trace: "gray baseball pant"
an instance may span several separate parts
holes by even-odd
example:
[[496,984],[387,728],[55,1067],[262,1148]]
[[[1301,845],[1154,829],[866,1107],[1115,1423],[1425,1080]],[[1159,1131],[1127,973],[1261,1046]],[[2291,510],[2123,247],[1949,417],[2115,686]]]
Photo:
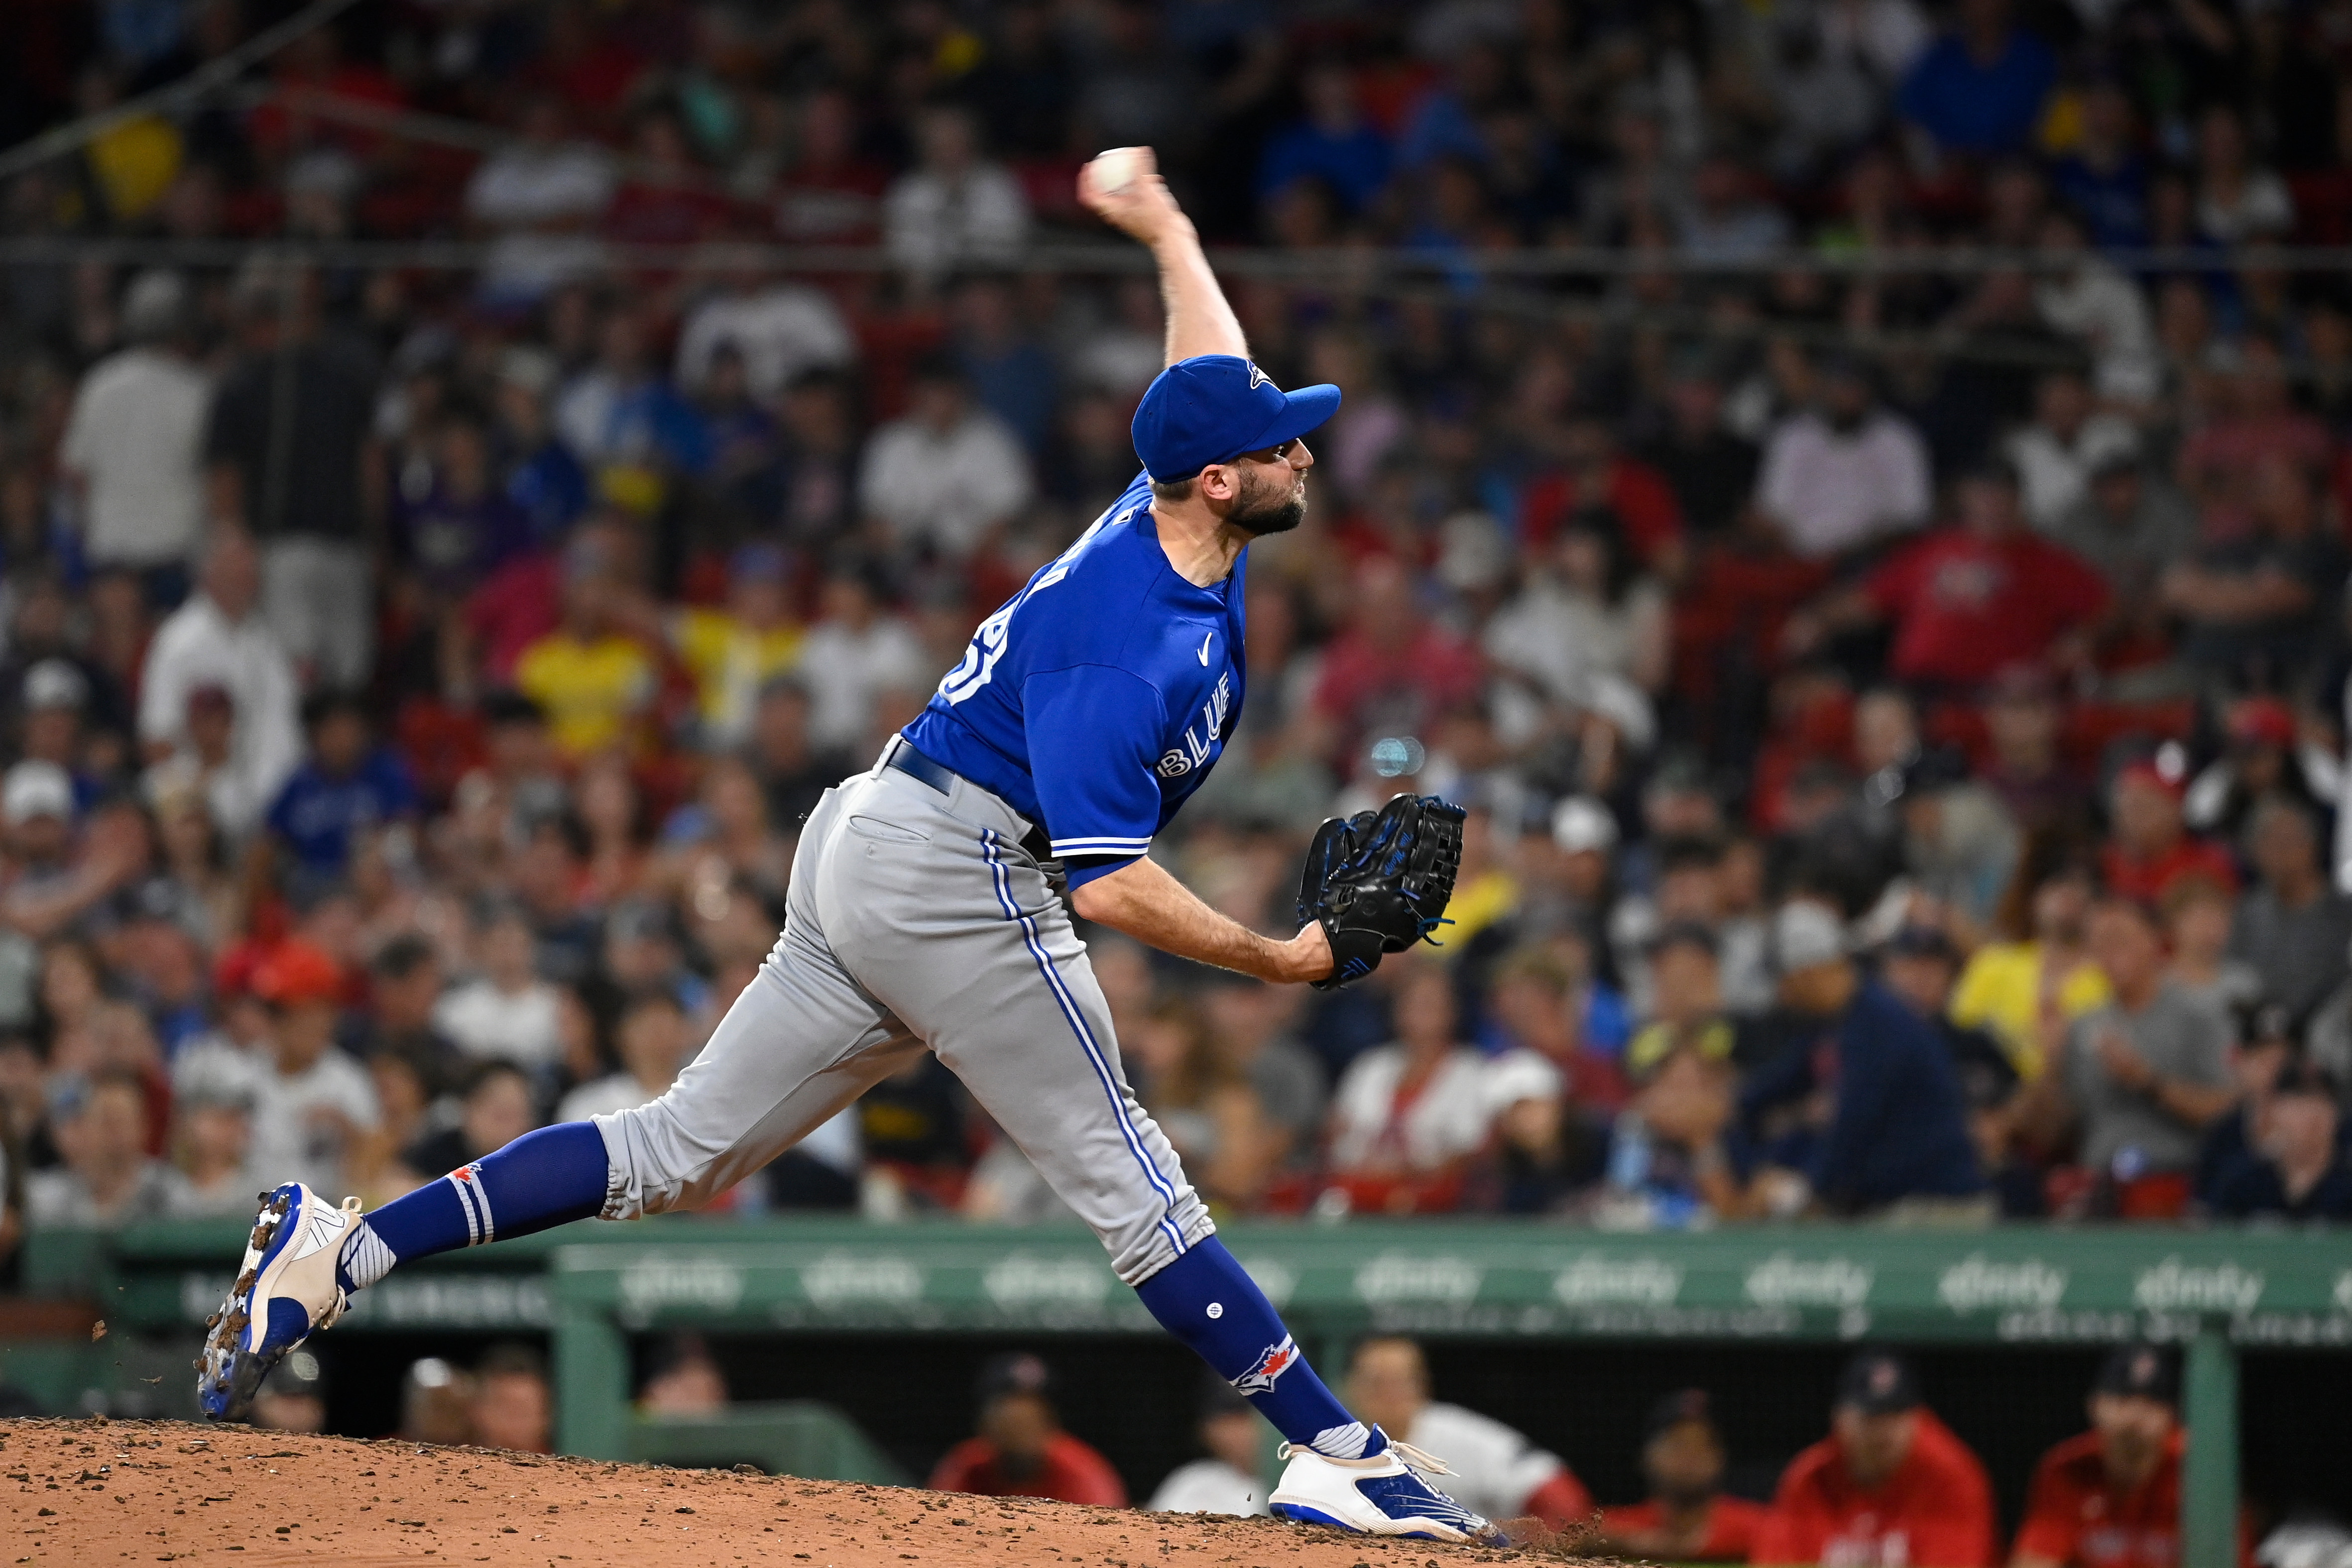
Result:
[[996,796],[959,778],[945,796],[908,774],[879,766],[827,791],[806,822],[795,856],[785,928],[766,961],[695,1060],[664,1095],[643,1107],[595,1117],[611,1161],[607,1219],[700,1207],[758,1170],[873,1085],[928,1048],[960,1078],[1062,1198],[1100,1238],[1120,1279],[1132,1286],[1148,1278],[1214,1228],[1168,1141],[1126,1082],[1106,1000],[1064,907],[1021,842],[1032,826]]

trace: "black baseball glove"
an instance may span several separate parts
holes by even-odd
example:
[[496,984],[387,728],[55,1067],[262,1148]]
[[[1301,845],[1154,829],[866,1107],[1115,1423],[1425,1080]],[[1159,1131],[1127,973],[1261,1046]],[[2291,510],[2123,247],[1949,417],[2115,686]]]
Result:
[[1400,793],[1379,810],[1325,821],[1311,841],[1302,875],[1297,911],[1300,923],[1320,923],[1331,947],[1335,966],[1329,977],[1314,982],[1318,988],[1333,989],[1370,974],[1384,954],[1402,952],[1442,925],[1459,870],[1465,811],[1438,798]]

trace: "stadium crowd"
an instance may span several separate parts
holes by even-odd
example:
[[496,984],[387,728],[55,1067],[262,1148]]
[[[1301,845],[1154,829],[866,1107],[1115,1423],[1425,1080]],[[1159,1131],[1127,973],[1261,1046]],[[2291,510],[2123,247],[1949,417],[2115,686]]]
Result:
[[[1328,263],[1234,277],[1257,359],[1282,383],[1338,382],[1305,527],[1251,553],[1247,706],[1219,771],[1154,851],[1226,914],[1280,931],[1307,831],[1409,788],[1471,807],[1464,875],[1444,940],[1329,996],[1169,967],[1115,937],[1094,945],[1130,1075],[1220,1212],[1501,1211],[1666,1226],[1792,1214],[2352,1217],[2341,1108],[2352,1064],[2352,903],[2339,888],[2352,296],[2242,246],[2342,238],[2352,207],[2352,14],[2340,5],[1866,1],[1576,10],[1552,0],[1334,7],[1248,0],[961,6],[491,1],[366,6],[276,54],[254,89],[125,120],[8,184],[9,237],[267,242],[233,271],[9,251],[0,380],[0,1091],[9,1229],[235,1212],[289,1176],[377,1203],[545,1122],[644,1102],[667,1085],[773,941],[801,814],[914,713],[984,613],[1067,544],[1135,472],[1127,416],[1160,361],[1159,303],[1139,274],[1024,263],[1034,244],[1093,239],[1069,193],[1086,151],[1151,143],[1210,237]],[[929,1059],[877,1088],[724,1206],[1041,1218],[1057,1203],[948,1072]],[[0,98],[20,133],[170,81],[277,16],[258,0],[31,5]],[[463,268],[423,250],[312,264],[284,246],[346,239],[465,241]],[[1487,265],[1549,246],[1599,246],[1615,273],[1503,277]],[[877,246],[785,274],[723,244]]]

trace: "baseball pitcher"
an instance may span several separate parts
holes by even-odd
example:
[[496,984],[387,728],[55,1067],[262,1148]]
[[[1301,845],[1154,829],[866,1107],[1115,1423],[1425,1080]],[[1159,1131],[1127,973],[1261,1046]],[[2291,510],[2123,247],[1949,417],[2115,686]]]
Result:
[[1356,979],[1440,919],[1458,861],[1461,813],[1411,796],[1319,832],[1301,883],[1299,935],[1275,942],[1214,913],[1146,854],[1152,840],[1217,762],[1244,700],[1244,573],[1249,543],[1300,523],[1313,456],[1306,441],[1341,401],[1328,384],[1285,393],[1256,368],[1188,221],[1143,150],[1120,149],[1081,172],[1081,199],[1154,253],[1166,301],[1166,368],[1143,396],[1132,427],[1144,474],[1070,547],[982,624],[926,707],[864,772],[826,791],[798,841],[784,929],[763,967],[671,1090],[643,1107],[541,1129],[368,1215],[291,1182],[267,1194],[238,1277],[198,1361],[202,1405],[215,1419],[241,1419],[269,1368],[401,1261],[596,1216],[617,1220],[709,1203],[925,1050],[951,1068],[1103,1244],[1153,1316],[1244,1394],[1288,1440],[1273,1511],[1359,1531],[1456,1542],[1496,1539],[1489,1522],[1450,1500],[1425,1478],[1443,1466],[1353,1419],[1306,1363],[1269,1302],[1223,1247],[1169,1142],[1128,1086],[1105,998],[1050,877],[1059,871],[1076,913],[1165,951],[1280,984]]

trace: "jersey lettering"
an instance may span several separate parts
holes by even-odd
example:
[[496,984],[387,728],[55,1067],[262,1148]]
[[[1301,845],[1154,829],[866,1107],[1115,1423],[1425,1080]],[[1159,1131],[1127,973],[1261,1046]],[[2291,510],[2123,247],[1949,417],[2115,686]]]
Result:
[[1061,581],[1100,531],[1112,521],[1125,521],[1141,508],[1134,507],[1114,517],[1108,510],[1096,519],[1058,558],[1041,572],[1018,594],[981,623],[960,663],[943,677],[938,688],[939,696],[951,706],[963,703],[988,685],[1007,644],[1012,618],[1031,596]]
[[1164,778],[1178,778],[1210,761],[1216,742],[1223,733],[1231,705],[1231,670],[1221,673],[1219,682],[1202,709],[1202,721],[1206,734],[1198,736],[1190,725],[1183,733],[1181,748],[1170,748],[1156,768]]

